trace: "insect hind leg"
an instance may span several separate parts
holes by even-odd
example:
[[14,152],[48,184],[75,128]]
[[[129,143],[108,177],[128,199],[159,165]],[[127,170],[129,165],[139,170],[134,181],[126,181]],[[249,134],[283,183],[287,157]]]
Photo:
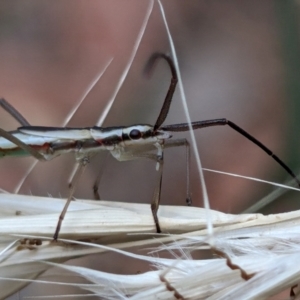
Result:
[[19,112],[8,102],[3,98],[0,98],[0,106],[6,111],[17,121],[23,126],[31,126],[29,122],[25,119],[23,115]]
[[[34,149],[33,147],[29,146],[20,140],[10,133],[5,130],[1,128],[0,129],[0,136],[8,140],[22,149],[27,152],[34,157],[39,160],[46,160],[44,156]],[[0,98],[0,106],[6,111],[23,126],[31,126],[29,122],[24,118],[20,112],[19,112],[10,104],[3,98]]]
[[72,183],[70,184],[70,188],[68,198],[62,211],[59,217],[55,232],[53,236],[53,241],[57,241],[61,227],[63,221],[68,208],[74,194],[75,190],[76,187],[80,178],[89,162],[89,157],[85,156],[84,157],[80,159],[78,167],[73,177]]
[[0,129],[0,136],[8,140],[22,149],[27,152],[31,155],[37,159],[42,161],[45,160],[46,160],[46,158],[36,150],[33,147],[29,146],[17,138],[12,134],[1,128]]

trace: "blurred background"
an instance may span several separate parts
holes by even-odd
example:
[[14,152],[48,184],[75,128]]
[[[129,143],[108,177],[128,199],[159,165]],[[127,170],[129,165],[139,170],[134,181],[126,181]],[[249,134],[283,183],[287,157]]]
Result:
[[[270,148],[297,173],[300,166],[298,155],[300,148],[298,135],[300,103],[299,25],[297,21],[300,2],[296,1],[222,0],[209,1],[201,0],[192,2],[163,1],[167,19],[175,44],[192,121],[225,117],[236,123]],[[82,96],[87,88],[111,57],[115,58],[104,75],[67,126],[84,127],[95,125],[103,109],[110,98],[122,72],[127,63],[148,7],[149,2],[136,0],[129,1],[74,0],[50,1],[26,0],[1,0],[0,8],[0,94],[25,116],[32,125],[61,126],[68,113]],[[161,108],[170,80],[170,71],[164,62],[159,63],[151,79],[143,77],[143,68],[153,52],[171,52],[159,9],[156,3],[132,67],[103,126],[117,126],[141,123],[154,124]],[[281,183],[288,179],[287,174],[269,157],[254,145],[231,129],[224,127],[214,127],[195,131],[203,167],[274,181]],[[155,185],[156,172],[154,163],[146,160],[119,163],[105,154],[99,154],[91,162],[77,188],[75,198],[93,199],[92,186],[99,170],[103,167],[103,175],[100,186],[101,197],[106,200],[141,202],[150,203]],[[206,172],[205,176],[211,207],[224,212],[239,213],[272,191],[271,186],[242,179]],[[66,197],[68,192],[68,179],[75,160],[73,154],[52,161],[39,163],[22,186],[20,193],[58,197]],[[185,205],[185,148],[166,149],[161,204]],[[34,160],[30,158],[5,158],[0,161],[0,187],[11,193]],[[118,273],[134,273],[148,269],[136,263],[129,269],[128,265],[112,264],[103,256],[84,260],[81,264],[94,267],[97,259],[99,269]],[[298,192],[290,192],[264,209],[263,213],[274,213],[298,209],[300,205]],[[191,168],[191,185],[193,205],[202,206],[201,186],[192,153]],[[177,91],[165,124],[181,123],[186,121],[178,91]],[[37,284],[14,296],[62,294],[61,290],[51,289],[45,294],[45,288]],[[5,112],[0,111],[0,127],[9,130],[13,130],[19,125]],[[189,133],[175,135],[189,138]]]

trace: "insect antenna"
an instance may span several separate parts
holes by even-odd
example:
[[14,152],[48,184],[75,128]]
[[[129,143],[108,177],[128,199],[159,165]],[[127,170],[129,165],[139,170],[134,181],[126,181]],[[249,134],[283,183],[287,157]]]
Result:
[[166,60],[170,68],[172,75],[171,82],[166,96],[162,107],[159,115],[154,126],[154,132],[162,125],[168,115],[173,96],[178,80],[178,79],[175,67],[173,62],[170,56],[166,54],[162,53],[154,53],[150,58],[147,63],[145,69],[145,73],[149,75],[151,75],[154,67],[155,66],[158,59],[162,58]]
[[[171,71],[172,75],[170,84],[166,95],[159,115],[153,128],[153,133],[160,129],[167,116],[168,115],[173,96],[178,80],[178,78],[175,66],[170,56],[163,53],[154,53],[150,58],[147,63],[145,69],[145,74],[151,75],[152,71],[158,60],[158,59],[162,58],[167,61]],[[166,144],[164,141],[158,148],[157,159],[157,169],[159,172],[158,180],[156,185],[156,189],[151,203],[151,207],[152,213],[156,227],[157,233],[161,233],[161,230],[157,214],[160,202],[161,194],[162,180],[164,159],[163,158],[163,151]],[[186,201],[188,205],[191,205],[191,200],[189,184],[190,157],[189,144],[184,138],[180,140],[174,140],[167,145],[170,147],[185,146],[187,150],[187,194]]]
[[[225,118],[220,118],[222,119],[217,119],[207,120],[192,122],[191,126],[193,130],[207,127],[218,126],[222,126],[227,125],[240,134],[245,137],[261,149],[275,160],[290,176],[294,178],[294,179],[300,188],[300,181],[292,170],[275,154],[271,150],[258,140],[236,124]],[[167,125],[160,128],[166,131],[177,132],[188,131],[190,130],[188,122],[179,124]]]
[[[162,58],[168,62],[172,75],[171,82],[159,115],[154,126],[153,131],[155,132],[159,129],[163,131],[178,132],[188,131],[192,128],[194,130],[207,127],[228,125],[231,128],[252,142],[275,160],[295,181],[300,188],[300,181],[292,170],[275,154],[271,150],[258,140],[236,124],[225,118],[206,120],[188,123],[184,123],[161,126],[165,120],[168,114],[178,79],[174,64],[170,56],[162,53],[156,53],[152,55],[147,64],[145,70],[148,75],[151,75],[153,69],[158,59]],[[160,193],[162,176],[163,158],[162,155],[160,160],[158,159],[159,166],[160,171],[159,182],[157,190],[158,190],[152,201],[151,207],[157,230],[157,232],[160,232],[160,228],[156,213],[158,209],[160,201]],[[189,189],[189,157],[188,155],[187,164],[187,203],[191,204],[191,199]],[[188,142],[185,140],[184,146],[188,147]],[[161,148],[161,153],[163,153],[163,148]],[[175,144],[170,146],[176,146]]]

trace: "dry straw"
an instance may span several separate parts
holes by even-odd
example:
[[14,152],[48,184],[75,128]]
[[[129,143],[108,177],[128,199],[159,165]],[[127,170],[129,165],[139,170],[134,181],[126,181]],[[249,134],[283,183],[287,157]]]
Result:
[[[296,285],[300,280],[299,249],[300,211],[266,216],[259,214],[232,215],[210,210],[214,232],[214,245],[212,246],[207,238],[206,221],[206,211],[200,208],[192,207],[160,206],[159,219],[165,235],[156,235],[153,221],[149,205],[112,202],[80,200],[72,202],[63,224],[60,237],[64,238],[58,242],[51,241],[59,213],[65,200],[37,197],[6,194],[0,194],[0,210],[3,215],[0,221],[1,241],[0,274],[0,298],[4,299],[9,295],[19,290],[32,281],[43,282],[36,279],[40,274],[54,265],[84,277],[90,284],[75,284],[79,288],[105,299],[263,299]],[[61,264],[69,259],[95,253],[103,253],[109,251],[115,251],[127,256],[150,263],[156,270],[134,275],[120,275],[107,273],[86,268]],[[164,259],[152,254],[148,256],[133,254],[120,249],[135,247],[144,248],[156,246],[161,245],[159,250],[166,249],[175,255],[173,259]],[[43,239],[42,245],[21,244],[24,236]],[[207,253],[207,249],[215,257],[211,259],[192,259],[192,253]],[[73,285],[64,283],[63,279],[55,284]]]
[[[158,213],[160,224],[164,234],[157,235],[149,204],[142,204],[79,200],[72,202],[63,223],[58,242],[53,242],[52,237],[60,213],[66,200],[9,194],[0,194],[0,298],[4,299],[22,288],[32,281],[43,284],[49,283],[77,287],[90,295],[96,295],[103,299],[264,299],[290,288],[294,299],[300,299],[297,289],[297,284],[300,280],[300,254],[299,247],[300,211],[266,216],[259,214],[232,215],[210,210],[207,194],[203,194],[205,209],[192,207],[160,206]],[[134,275],[120,275],[102,272],[87,268],[63,264],[68,260],[90,254],[109,252],[108,251],[148,262],[154,270]],[[44,271],[54,266],[82,277],[90,282],[84,284],[64,282],[63,276],[55,282],[38,278]],[[182,97],[184,93],[174,46],[167,24],[163,9],[159,2],[171,46],[173,58],[179,75],[179,84]],[[133,247],[143,248],[154,247],[155,251],[145,255],[134,254],[124,250]],[[172,257],[168,259],[158,257],[159,250],[168,250]],[[205,253],[206,257],[208,252],[212,255],[210,259],[193,259],[192,255]],[[200,159],[197,154],[197,162],[204,192],[205,188]],[[144,31],[153,7],[151,0],[142,31]],[[143,33],[140,34],[135,49],[135,53]]]

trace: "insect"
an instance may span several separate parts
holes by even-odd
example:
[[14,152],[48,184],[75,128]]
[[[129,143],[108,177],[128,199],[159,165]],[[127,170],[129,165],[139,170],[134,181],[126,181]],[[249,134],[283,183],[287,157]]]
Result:
[[[164,149],[171,147],[185,146],[186,150],[187,170],[187,182],[186,203],[191,206],[191,200],[189,186],[189,165],[190,155],[189,144],[186,139],[172,139],[172,132],[190,131],[189,123],[184,123],[168,125],[163,125],[169,111],[175,89],[178,81],[175,67],[171,58],[167,54],[156,53],[149,59],[146,69],[149,73],[158,59],[164,59],[168,64],[172,75],[170,85],[158,117],[154,125],[140,124],[125,127],[121,126],[103,128],[94,126],[94,127],[79,128],[55,127],[31,126],[20,113],[3,99],[0,100],[0,105],[12,115],[23,126],[14,131],[8,132],[0,128],[0,156],[12,156],[31,155],[39,160],[49,160],[66,153],[73,152],[79,165],[73,179],[70,189],[68,198],[63,210],[60,215],[53,238],[57,240],[63,220],[73,195],[76,186],[81,174],[89,162],[90,158],[98,152],[107,149],[118,161],[124,161],[142,158],[150,159],[156,162],[156,168],[158,172],[156,188],[151,204],[151,208],[157,232],[162,232],[157,215],[160,202],[164,156]],[[231,121],[223,118],[192,122],[190,125],[193,130],[206,127],[227,125],[248,139],[272,157],[287,173],[291,175],[300,187],[300,182],[294,173],[284,162],[262,143]],[[95,196],[97,199],[97,183],[94,187]]]

